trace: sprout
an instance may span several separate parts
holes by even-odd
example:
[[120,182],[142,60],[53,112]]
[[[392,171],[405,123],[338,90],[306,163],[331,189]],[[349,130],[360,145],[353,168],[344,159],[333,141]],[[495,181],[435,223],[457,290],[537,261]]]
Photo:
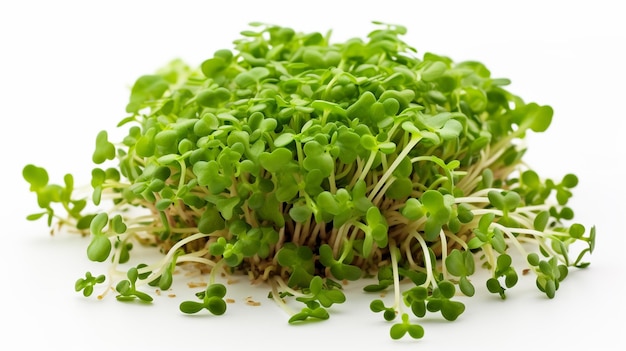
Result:
[[[488,69],[480,62],[458,62],[428,52],[420,57],[401,37],[407,28],[382,23],[364,39],[356,38],[332,44],[329,36],[318,33],[299,33],[289,28],[254,23],[230,49],[220,49],[195,69],[177,59],[155,73],[139,77],[131,89],[125,117],[117,125],[128,132],[121,140],[111,141],[106,130],[96,135],[90,199],[77,198],[72,174],[65,175],[63,185],[51,184],[45,168],[27,164],[22,171],[41,210],[26,217],[30,220],[47,219],[47,225],[70,228],[91,238],[87,250],[88,259],[110,265],[108,276],[87,274],[76,282],[75,289],[90,297],[96,285],[109,281],[104,291],[116,290],[118,300],[152,302],[152,297],[141,290],[147,285],[167,289],[173,284],[175,267],[188,262],[204,265],[210,270],[210,284],[196,296],[201,300],[181,302],[181,313],[226,313],[226,287],[215,281],[217,272],[245,275],[268,284],[273,299],[290,314],[289,324],[329,319],[334,305],[347,300],[338,281],[375,277],[377,282],[365,286],[365,293],[393,290],[393,304],[374,298],[369,308],[391,322],[390,338],[422,338],[425,330],[416,321],[432,313],[450,321],[458,319],[467,307],[455,298],[459,292],[471,298],[480,287],[503,298],[519,279],[512,257],[514,251],[526,259],[527,271],[535,273],[537,289],[552,299],[571,267],[587,267],[584,257],[594,250],[595,229],[571,222],[575,213],[567,205],[579,180],[571,173],[559,180],[543,179],[522,160],[525,150],[519,141],[529,133],[546,131],[554,115],[551,107],[527,102],[505,89],[508,79],[492,78]],[[161,260],[124,269],[122,264],[144,259],[132,249],[140,244],[163,252]],[[490,276],[482,284],[472,279],[477,266],[487,270]],[[300,311],[291,310],[287,300],[304,305]]]

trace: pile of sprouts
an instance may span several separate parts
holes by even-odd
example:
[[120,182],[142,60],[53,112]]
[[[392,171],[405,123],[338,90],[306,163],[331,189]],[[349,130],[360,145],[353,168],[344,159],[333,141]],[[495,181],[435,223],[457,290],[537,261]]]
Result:
[[[76,282],[76,291],[90,297],[99,283],[115,291],[119,300],[153,301],[150,286],[165,290],[173,284],[175,267],[188,263],[205,267],[211,281],[195,300],[180,303],[182,313],[225,313],[227,288],[214,278],[219,274],[242,274],[257,282],[266,282],[276,303],[301,302],[302,309],[289,315],[289,323],[328,319],[333,305],[346,301],[342,282],[373,278],[364,290],[374,294],[370,308],[391,322],[390,337],[423,337],[424,331],[418,319],[432,313],[454,321],[466,308],[457,295],[473,296],[478,285],[501,297],[518,282],[519,270],[535,274],[537,288],[551,299],[571,267],[585,267],[584,257],[594,249],[595,229],[571,222],[574,214],[567,204],[579,179],[571,173],[558,180],[545,179],[523,162],[525,134],[547,130],[553,115],[552,107],[526,102],[505,89],[508,79],[492,78],[488,69],[478,61],[454,62],[449,58],[428,52],[419,57],[416,50],[400,39],[406,28],[382,23],[365,37],[332,44],[329,34],[299,33],[289,28],[253,22],[231,48],[219,50],[195,69],[177,59],[154,73],[139,77],[132,87],[125,116],[116,127],[128,129],[124,139],[111,142],[105,130],[96,135],[90,195],[77,198],[72,175],[67,173],[62,184],[50,184],[46,169],[31,164],[23,167],[23,176],[37,196],[40,212],[27,216],[29,220],[46,219],[49,226],[64,227],[90,237],[87,253],[89,260],[110,265],[106,275],[88,272]],[[164,255],[156,262],[144,262],[133,254],[137,245],[156,248]],[[477,265],[488,271],[488,280],[479,283],[471,279]],[[393,291],[395,302],[389,307],[378,296],[385,291]],[[512,250],[525,259],[525,267],[513,267]],[[569,247],[582,245],[576,254]]]

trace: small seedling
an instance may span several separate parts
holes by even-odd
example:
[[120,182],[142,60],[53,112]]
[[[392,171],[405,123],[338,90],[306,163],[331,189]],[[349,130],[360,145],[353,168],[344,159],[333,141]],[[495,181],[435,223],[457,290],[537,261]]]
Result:
[[202,300],[201,302],[191,301],[183,301],[179,307],[181,312],[188,314],[194,314],[199,312],[204,309],[215,315],[221,315],[225,313],[227,308],[226,302],[224,298],[226,294],[226,287],[222,284],[218,283],[208,284],[204,292],[197,294],[197,297]]

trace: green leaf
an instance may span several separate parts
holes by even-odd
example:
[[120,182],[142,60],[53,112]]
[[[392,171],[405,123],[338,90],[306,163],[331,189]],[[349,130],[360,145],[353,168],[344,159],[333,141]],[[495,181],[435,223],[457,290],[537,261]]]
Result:
[[159,282],[159,288],[164,291],[168,290],[171,286],[173,282],[173,276],[171,270],[174,267],[168,267],[171,269],[168,269],[164,270],[160,277]]
[[578,177],[574,174],[568,174],[564,176],[561,183],[564,187],[569,188],[573,188],[577,186],[578,182]]
[[278,136],[274,141],[274,145],[279,148],[285,146],[289,144],[294,140],[294,136],[296,136],[292,133],[283,133]]
[[359,119],[364,120],[368,119],[370,107],[376,102],[376,98],[373,93],[367,91],[360,95],[359,99],[353,104],[349,106],[346,112],[347,117],[351,119]]
[[540,261],[540,260],[539,256],[535,253],[530,253],[529,255],[528,253],[527,259],[528,263],[533,266],[538,266]]
[[227,305],[225,301],[220,297],[214,296],[210,296],[212,297],[209,297],[205,304],[206,304],[206,309],[210,311],[212,314],[217,315],[223,315],[226,311],[227,309]]
[[126,107],[126,112],[131,113],[137,113],[142,107],[145,102],[161,98],[162,96],[169,87],[169,85],[163,77],[159,75],[145,75],[140,77],[139,77],[132,87],[131,92],[130,100]]
[[429,82],[433,81],[442,76],[447,69],[446,64],[440,61],[433,61],[428,63],[422,71],[421,76],[423,80]]
[[262,80],[270,75],[270,71],[264,67],[252,67],[249,71],[245,71],[240,73],[235,77],[234,82],[240,87],[244,88],[254,84],[258,84]]
[[447,257],[445,262],[446,268],[450,274],[460,277],[465,277],[473,274],[475,269],[474,260],[472,253],[468,251],[461,251],[458,249],[453,249]]
[[105,131],[100,131],[96,138],[96,147],[92,157],[93,162],[97,164],[101,164],[107,160],[111,160],[115,158],[115,147],[112,143],[108,141],[108,133]]
[[504,197],[500,192],[493,190],[488,192],[488,196],[489,202],[496,208],[502,210],[505,208],[505,202]]
[[475,293],[475,289],[473,285],[467,278],[466,276],[462,276],[459,281],[459,287],[462,293],[467,296],[470,297],[474,295]]
[[575,223],[571,225],[569,229],[569,233],[572,238],[581,239],[585,231],[585,227],[582,225],[578,223]]
[[135,149],[138,155],[142,157],[148,157],[153,156],[156,148],[155,137],[157,132],[156,128],[149,128],[137,141],[135,145]]
[[[362,276],[362,272],[360,268],[356,266],[353,266],[340,262],[334,258],[331,247],[327,244],[323,244],[319,250],[320,259],[320,263],[329,268],[331,273],[335,278],[340,279],[344,279],[353,281],[358,279]],[[346,248],[349,250],[351,248]]]
[[333,195],[329,191],[325,191],[317,195],[316,201],[317,205],[325,212],[335,215],[339,214],[340,212],[339,204]]
[[46,212],[40,212],[42,213],[37,213],[31,214],[26,217],[27,220],[32,221],[37,220],[41,218],[48,213]]
[[535,132],[544,132],[549,126],[551,122],[553,114],[553,110],[549,105],[541,106],[535,103],[531,103],[519,107],[512,111],[512,121],[517,124],[520,128],[522,130],[529,128]]
[[210,234],[218,230],[221,230],[225,228],[225,222],[217,209],[213,207],[210,207],[205,209],[201,216],[198,224],[198,228],[199,232],[206,234]]
[[360,142],[361,146],[367,150],[373,151],[377,151],[378,149],[378,143],[375,137],[371,135],[367,134],[360,136]]
[[230,177],[222,174],[219,163],[215,159],[207,162],[203,161],[196,162],[193,167],[193,172],[197,177],[199,185],[208,187],[212,194],[219,194],[232,185],[232,181]]
[[413,181],[409,178],[396,178],[388,189],[385,193],[390,199],[399,200],[403,199],[411,195],[413,191]]
[[292,244],[290,245],[285,245],[278,251],[276,256],[279,264],[284,267],[289,267],[291,270],[291,275],[288,282],[289,286],[303,288],[308,287],[310,282],[313,278],[313,274],[315,270],[313,259],[313,253],[310,248],[303,246],[297,246]]
[[497,279],[493,278],[489,278],[486,283],[487,288],[489,292],[496,294],[500,294],[501,297],[504,298],[504,291],[505,291],[501,286]]
[[505,270],[511,266],[512,262],[511,256],[507,254],[502,254],[498,256],[496,265],[496,269],[501,271]]
[[44,168],[35,166],[31,164],[24,166],[22,173],[24,179],[31,185],[30,190],[32,191],[36,191],[44,187],[48,184],[49,178],[47,171]]
[[99,235],[94,235],[87,249],[87,254],[88,258],[92,261],[99,262],[103,262],[109,257],[111,250],[112,246],[111,242],[107,236],[101,234]]
[[442,315],[445,319],[449,321],[453,321],[457,319],[465,310],[465,305],[458,301],[445,301],[441,307],[441,311]]
[[183,301],[179,306],[180,311],[187,314],[194,314],[204,309],[205,307],[203,303],[192,301]]
[[278,148],[270,153],[264,152],[259,157],[259,161],[262,167],[272,173],[276,173],[286,168],[290,163],[293,159],[292,153],[289,149],[285,148]]
[[402,321],[393,325],[390,329],[390,337],[395,340],[401,339],[403,337],[408,333],[411,337],[415,339],[421,339],[424,335],[424,330],[422,326],[415,324],[410,323],[408,314],[403,313],[401,317]]
[[218,74],[223,71],[228,67],[228,62],[222,57],[218,56],[206,60],[201,64],[201,68],[202,72],[206,77],[210,78],[214,78]]
[[518,207],[521,201],[521,199],[518,193],[512,191],[508,191],[504,197],[504,204],[507,209],[511,211]]
[[419,219],[424,216],[424,212],[423,207],[421,203],[418,199],[413,198],[409,198],[401,209],[401,214],[405,217],[410,220],[415,221]]
[[107,213],[103,212],[96,214],[96,216],[91,220],[90,227],[90,231],[95,235],[100,235],[107,224],[108,222],[108,217]]
[[455,119],[449,119],[439,131],[439,134],[443,140],[452,140],[458,138],[462,131],[463,127],[461,123]]
[[327,111],[330,113],[332,113],[342,117],[346,116],[347,114],[346,110],[345,110],[338,104],[330,101],[324,100],[315,100],[311,102],[310,106],[315,109],[321,111]]
[[370,302],[370,310],[376,313],[384,311],[387,307],[385,306],[383,301],[379,299],[377,299]]
[[288,323],[292,324],[310,319],[319,320],[325,320],[329,318],[329,314],[324,308],[320,307],[313,309],[305,307],[302,311],[293,315],[288,321]]
[[231,92],[225,88],[221,87],[216,89],[206,89],[199,92],[196,97],[196,101],[200,106],[205,107],[216,107],[225,102],[229,101],[231,97]]
[[323,177],[329,177],[334,171],[334,166],[335,162],[331,155],[325,151],[323,146],[316,141],[309,141],[304,146],[304,151],[306,155],[305,159],[303,161],[303,165],[306,170],[310,171],[315,170],[319,170],[322,174]]
[[292,219],[297,222],[302,223],[303,223],[310,219],[313,212],[311,208],[306,205],[299,205],[293,207],[289,210],[289,214]]
[[540,231],[544,231],[548,223],[550,216],[549,212],[547,211],[540,211],[536,216],[533,222],[533,226],[536,230]]
[[449,281],[442,281],[438,283],[437,287],[439,291],[443,297],[448,299],[452,298],[455,294],[456,289],[455,288],[454,284]]
[[116,234],[122,234],[126,232],[127,228],[126,224],[123,221],[123,220],[122,216],[118,214],[111,220],[111,225],[114,230]]
[[448,222],[452,213],[450,206],[445,203],[443,195],[439,191],[431,190],[425,191],[420,199],[427,212],[428,220],[426,221],[425,228],[426,239],[430,241],[435,239],[440,233],[442,226]]

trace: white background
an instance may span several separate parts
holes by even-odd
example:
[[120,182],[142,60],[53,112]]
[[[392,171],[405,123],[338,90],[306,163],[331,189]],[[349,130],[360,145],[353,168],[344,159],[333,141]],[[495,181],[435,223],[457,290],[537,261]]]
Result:
[[[0,138],[2,157],[0,214],[3,258],[0,282],[0,349],[97,350],[174,350],[217,349],[249,347],[258,350],[360,349],[479,350],[526,349],[585,350],[589,349],[624,350],[625,308],[624,220],[625,138],[626,27],[619,1],[326,1],[65,1],[5,1],[0,6]],[[504,302],[480,289],[475,297],[466,301],[467,310],[455,323],[431,319],[424,321],[426,334],[423,340],[390,341],[387,323],[367,309],[371,296],[364,296],[356,285],[347,286],[348,303],[334,308],[330,321],[304,326],[288,326],[288,315],[267,299],[267,287],[251,287],[244,279],[230,288],[228,296],[237,299],[224,316],[183,316],[177,309],[178,302],[194,293],[183,284],[174,288],[177,298],[158,297],[152,306],[118,303],[111,294],[103,300],[86,299],[73,291],[74,281],[90,268],[94,273],[105,268],[89,263],[84,254],[88,241],[65,233],[50,236],[44,222],[26,222],[25,215],[37,211],[35,198],[21,177],[21,167],[30,162],[48,168],[54,182],[60,182],[65,171],[75,174],[78,184],[88,184],[95,134],[102,129],[113,131],[117,122],[124,117],[129,86],[142,74],[148,74],[177,56],[196,66],[218,49],[226,48],[252,20],[292,27],[299,31],[325,31],[332,28],[335,41],[367,35],[373,20],[402,24],[410,30],[404,39],[421,53],[430,51],[461,60],[479,60],[490,68],[493,76],[511,78],[510,90],[529,101],[552,105],[556,113],[549,131],[530,136],[526,161],[543,176],[558,178],[571,171],[581,178],[572,203],[578,221],[598,229],[597,247],[588,270],[573,270],[552,301],[535,290],[533,278],[525,276]],[[245,305],[244,299],[249,296],[263,304],[257,308]]]

